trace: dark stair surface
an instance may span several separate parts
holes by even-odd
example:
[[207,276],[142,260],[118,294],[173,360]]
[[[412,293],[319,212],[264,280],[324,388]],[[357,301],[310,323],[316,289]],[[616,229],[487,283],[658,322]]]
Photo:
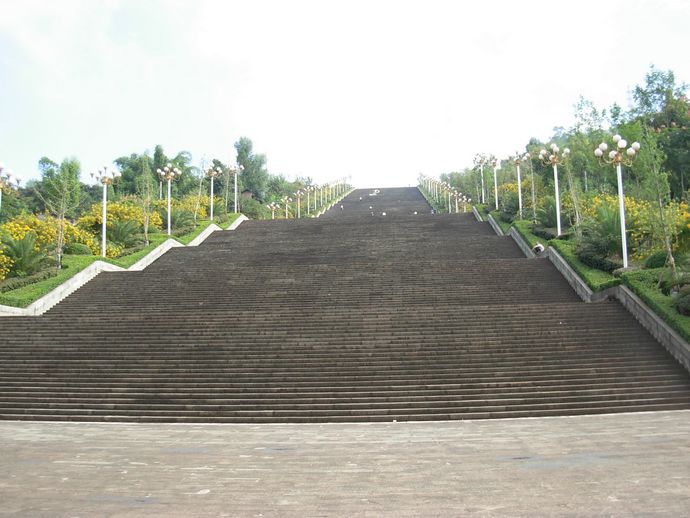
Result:
[[547,259],[525,259],[510,237],[497,237],[486,223],[477,223],[470,214],[434,214],[417,189],[358,189],[319,219],[246,221],[235,232],[215,232],[201,246],[172,249],[142,272],[102,273],[41,317],[7,317],[0,319],[0,419],[171,422],[313,422],[426,420],[544,416],[690,408],[690,376],[617,302],[583,304]]

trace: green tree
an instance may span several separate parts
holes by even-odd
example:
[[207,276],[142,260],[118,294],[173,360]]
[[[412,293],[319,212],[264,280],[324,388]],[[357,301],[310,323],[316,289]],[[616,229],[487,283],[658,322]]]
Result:
[[44,156],[38,163],[42,174],[43,192],[42,196],[47,210],[57,219],[58,225],[55,247],[56,268],[61,269],[61,262],[64,245],[64,231],[66,218],[73,215],[79,205],[80,199],[80,186],[79,177],[81,168],[79,162],[74,158],[65,159],[59,166]]
[[149,237],[148,233],[150,224],[151,216],[154,212],[154,208],[153,204],[155,195],[156,187],[154,178],[150,168],[151,159],[146,152],[139,157],[141,175],[137,179],[137,202],[142,209],[143,217],[143,229],[145,244],[149,245]]
[[265,200],[269,176],[266,167],[266,158],[264,154],[254,154],[252,141],[246,137],[242,137],[234,144],[237,154],[237,164],[242,166],[243,170],[240,178],[242,187],[252,192],[254,198],[260,201]]

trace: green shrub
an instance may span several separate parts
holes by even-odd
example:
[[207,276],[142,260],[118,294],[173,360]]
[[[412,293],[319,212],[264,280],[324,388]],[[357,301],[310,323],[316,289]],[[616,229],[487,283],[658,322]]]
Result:
[[[173,210],[171,216],[171,226],[172,230],[176,230],[185,229],[185,233],[188,232],[188,228],[190,227],[193,229],[196,225],[195,226],[194,216],[192,212],[181,210]],[[167,228],[167,212],[164,218],[164,228]]]
[[5,253],[13,262],[11,271],[11,275],[18,277],[26,277],[40,270],[44,265],[46,254],[43,250],[37,250],[36,243],[36,236],[33,232],[29,232],[21,240],[16,240],[8,235],[4,236],[2,242],[4,246]]
[[107,236],[109,240],[125,248],[131,247],[140,241],[139,230],[140,232],[140,225],[135,220],[115,220],[110,226]]
[[659,277],[658,286],[659,290],[665,295],[669,295],[675,291],[679,291],[682,287],[690,284],[690,273],[686,272],[678,272],[675,276],[670,269],[664,269],[662,270],[657,270],[661,272]]
[[536,225],[531,228],[531,233],[538,237],[548,240],[556,239],[558,236],[555,228],[548,228]]
[[623,267],[622,263],[603,256],[590,250],[578,248],[576,252],[577,257],[583,264],[602,271],[611,273],[616,270]]
[[195,225],[190,225],[192,226],[183,226],[175,228],[175,226],[172,231],[172,236],[177,237],[184,236],[191,233],[196,229]]
[[504,189],[499,198],[499,207],[501,210],[501,214],[506,214],[510,216],[510,220],[505,221],[511,222],[513,218],[519,211],[519,200],[517,191],[513,191]]
[[[265,206],[260,203],[256,200],[250,198],[242,200],[241,207],[242,213],[246,215],[249,219],[266,219],[270,218],[271,214],[270,210]],[[306,211],[302,211],[304,216],[306,216]]]
[[680,290],[677,297],[674,300],[674,305],[679,313],[683,315],[690,316],[690,285],[684,285]]
[[[644,263],[644,267],[647,269],[661,268],[666,266],[667,259],[668,255],[665,250],[660,250],[653,253],[645,259]],[[676,264],[680,264],[685,262],[686,258],[684,254],[678,253],[674,253],[673,256]]]
[[68,255],[92,255],[92,250],[87,245],[80,243],[72,243],[64,249],[64,253]]
[[47,269],[40,271],[29,276],[8,278],[0,282],[0,293],[11,291],[55,276],[59,273],[56,268],[47,268]]
[[667,273],[663,270],[648,269],[622,273],[622,277],[626,285],[638,296],[658,315],[685,338],[686,340],[690,341],[690,317],[680,314],[673,298],[663,294],[659,288],[659,276]]
[[561,255],[586,283],[593,291],[601,291],[610,287],[620,284],[621,280],[606,272],[592,267],[585,264],[579,260],[575,252],[576,246],[574,242],[565,240],[553,240],[548,243],[552,247]]
[[132,254],[144,249],[146,247],[145,243],[141,242],[138,242],[138,243],[134,245],[127,248],[123,249],[119,256],[120,257]]
[[536,211],[538,220],[542,227],[551,228],[557,227],[557,212],[556,201],[553,196],[544,196],[542,204]]

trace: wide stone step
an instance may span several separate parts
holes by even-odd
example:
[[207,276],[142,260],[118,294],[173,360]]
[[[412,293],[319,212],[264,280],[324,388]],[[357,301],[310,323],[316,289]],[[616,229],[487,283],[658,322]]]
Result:
[[457,406],[430,408],[423,405],[416,408],[344,410],[306,410],[302,411],[288,410],[230,411],[226,413],[218,411],[170,410],[148,411],[143,415],[131,415],[126,412],[109,409],[96,410],[90,409],[12,409],[0,407],[0,419],[38,419],[61,420],[123,421],[140,420],[150,422],[217,422],[221,423],[284,422],[333,422],[428,420],[446,420],[521,417],[536,417],[552,415],[578,415],[586,413],[605,413],[635,411],[678,410],[690,408],[690,398],[643,398],[624,401],[614,401],[558,403],[521,403],[498,400],[492,404],[487,404],[478,408]]

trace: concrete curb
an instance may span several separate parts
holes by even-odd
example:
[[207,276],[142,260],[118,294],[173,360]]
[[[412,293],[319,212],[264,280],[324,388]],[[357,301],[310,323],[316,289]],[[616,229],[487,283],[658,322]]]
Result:
[[336,205],[341,201],[347,196],[355,190],[354,188],[345,193],[340,197],[336,199],[329,205],[323,210],[320,211],[315,217],[317,218],[324,214],[329,210]]
[[187,246],[197,246],[203,242],[210,234],[217,230],[223,230],[217,224],[211,223],[207,228],[202,231],[199,235],[190,242]]
[[0,316],[36,316],[45,312],[82,286],[103,271],[124,271],[124,268],[102,261],[96,261],[54,289],[25,308],[18,308],[7,306],[0,306]]
[[186,246],[171,238],[169,238],[141,259],[126,269],[121,269],[128,271],[141,271],[151,264],[170,249],[176,247],[181,247]]
[[598,292],[593,292],[591,289],[577,273],[553,247],[548,247],[545,254],[556,268],[564,277],[584,302],[590,303],[603,301],[617,296],[617,286],[612,287]]
[[[188,246],[199,246],[212,232],[222,229],[215,224],[211,224],[186,246],[170,237],[138,261],[126,269],[103,261],[98,260],[25,308],[0,305],[0,316],[37,316],[44,313],[103,271],[139,271],[143,270],[172,248]],[[227,230],[235,230],[241,223],[249,218],[242,214],[233,223]]]
[[491,214],[487,214],[487,219],[489,223],[492,227],[496,234],[500,236],[504,236],[505,235],[499,224],[496,222]]
[[479,222],[483,222],[483,220],[481,216],[477,210],[475,206],[472,206],[472,211],[474,215],[476,220]]
[[510,235],[527,258],[535,258],[536,256],[532,250],[530,246],[513,226],[511,226],[508,235]]
[[234,230],[238,228],[241,223],[249,219],[248,217],[243,214],[239,214],[241,215],[225,230]]

